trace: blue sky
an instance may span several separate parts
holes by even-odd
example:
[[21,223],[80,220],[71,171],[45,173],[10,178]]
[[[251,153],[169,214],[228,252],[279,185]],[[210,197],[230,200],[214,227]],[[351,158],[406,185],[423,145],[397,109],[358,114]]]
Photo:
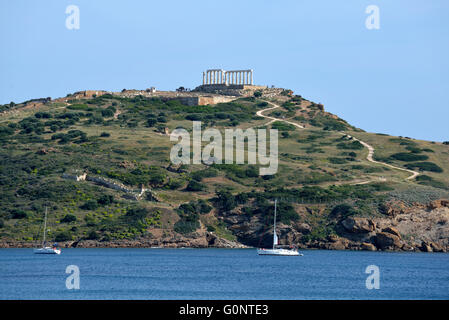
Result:
[[[160,1],[62,0],[33,1],[18,0],[12,1],[0,0],[0,103],[18,102],[39,97],[60,97],[73,92],[86,89],[102,89],[116,91],[126,88],[141,89],[154,86],[162,90],[173,90],[180,86],[193,88],[201,83],[203,70],[210,68],[237,69],[254,68],[254,80],[257,84],[288,88],[308,99],[323,103],[327,110],[338,115],[352,124],[365,130],[436,141],[449,141],[449,1],[443,0],[420,1],[416,0],[308,0],[275,1],[261,0],[193,1],[169,0]],[[377,5],[380,10],[380,30],[368,30],[365,25],[366,16],[365,10],[368,5]],[[80,12],[80,30],[68,30],[65,25],[67,5],[78,5]]]

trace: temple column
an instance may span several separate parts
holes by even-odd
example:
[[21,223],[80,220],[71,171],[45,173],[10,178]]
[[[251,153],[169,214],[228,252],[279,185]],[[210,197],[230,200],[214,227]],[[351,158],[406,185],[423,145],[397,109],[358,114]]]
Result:
[[250,80],[251,85],[253,85],[253,71],[252,69],[250,74],[251,78],[251,82]]
[[203,83],[202,83],[204,86],[205,82],[205,72],[203,72]]

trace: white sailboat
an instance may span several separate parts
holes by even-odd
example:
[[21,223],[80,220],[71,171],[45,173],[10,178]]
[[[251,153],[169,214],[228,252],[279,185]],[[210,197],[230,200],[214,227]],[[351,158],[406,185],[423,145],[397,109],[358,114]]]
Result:
[[42,248],[37,248],[32,251],[36,254],[61,254],[61,249],[57,248],[56,244],[51,247],[47,246],[45,246],[46,242],[46,237],[47,229],[46,225],[47,217],[47,208],[46,206],[45,213],[44,224],[43,233],[43,237]]
[[270,255],[291,256],[303,256],[303,254],[301,254],[295,249],[291,249],[275,248],[278,243],[278,238],[276,232],[276,208],[277,200],[275,200],[274,222],[273,233],[273,245],[272,249],[267,249],[261,248],[257,249],[258,254],[261,255]]

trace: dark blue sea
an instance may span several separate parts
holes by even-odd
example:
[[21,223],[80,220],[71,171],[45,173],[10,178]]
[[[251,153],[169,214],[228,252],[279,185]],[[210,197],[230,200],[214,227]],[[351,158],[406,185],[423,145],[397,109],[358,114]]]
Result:
[[[439,253],[392,253],[380,252],[303,250],[304,256],[292,257],[258,256],[255,249],[63,249],[62,255],[35,255],[31,249],[0,249],[0,299],[193,299],[272,299],[276,300],[309,299],[449,299],[449,254]],[[377,265],[379,272],[379,289],[367,289],[366,278],[371,275],[364,272],[369,265]],[[79,272],[79,289],[67,289],[66,280],[72,273],[65,273],[68,265],[78,266]]]

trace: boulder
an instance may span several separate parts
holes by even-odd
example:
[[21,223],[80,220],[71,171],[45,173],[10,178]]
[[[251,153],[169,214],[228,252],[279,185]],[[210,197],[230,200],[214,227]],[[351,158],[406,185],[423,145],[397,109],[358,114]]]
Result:
[[373,221],[369,219],[365,218],[353,217],[349,217],[342,221],[342,224],[345,229],[350,232],[355,233],[367,233],[375,231],[376,227]]
[[420,250],[424,252],[433,252],[433,250],[430,244],[431,243],[428,243],[424,241],[423,241],[421,245]]
[[449,207],[449,200],[443,199],[439,199],[441,200],[437,200],[431,201],[431,202],[427,204],[427,209],[431,211],[432,210],[437,209],[443,207]]
[[360,247],[362,250],[369,251],[375,251],[377,250],[375,246],[373,244],[365,242],[361,243]]
[[309,234],[312,230],[311,226],[306,223],[299,223],[295,225],[296,229],[296,230],[303,234]]
[[340,240],[339,240],[335,242],[328,243],[325,245],[325,249],[332,250],[343,250],[347,249],[347,242]]
[[403,244],[403,247],[402,245],[401,250],[406,251],[415,251],[415,247],[412,246],[408,244]]
[[383,229],[382,228],[382,232],[384,232],[392,234],[400,238],[398,239],[401,239],[401,237],[400,233],[396,228],[392,227],[387,227]]
[[401,242],[399,237],[393,234],[385,232],[379,232],[381,233],[377,233],[375,237],[374,236],[375,243],[377,247],[378,248],[382,250],[399,248],[402,247]]
[[332,234],[327,237],[327,238],[329,242],[336,242],[340,240],[340,238],[336,235]]
[[434,242],[431,242],[430,244],[430,248],[431,247],[433,252],[445,252],[445,248]]
[[394,217],[398,215],[398,214],[402,214],[407,213],[409,209],[407,207],[402,201],[391,201],[389,202],[381,205],[379,208],[381,212],[389,216],[393,216]]

